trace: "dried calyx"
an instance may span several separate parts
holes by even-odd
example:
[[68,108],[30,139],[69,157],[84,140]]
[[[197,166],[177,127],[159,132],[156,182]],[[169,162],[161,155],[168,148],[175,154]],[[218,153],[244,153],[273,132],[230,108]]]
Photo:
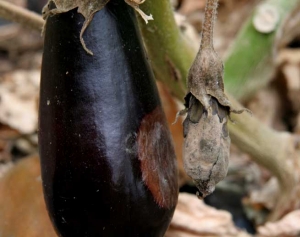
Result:
[[[80,35],[80,40],[83,47],[88,54],[93,55],[93,53],[87,48],[85,43],[83,37],[84,32],[92,20],[95,13],[101,10],[110,0],[49,0],[43,9],[42,14],[46,22],[48,17],[54,15],[67,12],[76,8],[78,8],[78,12],[84,15],[85,21],[81,30]],[[134,8],[141,16],[147,24],[149,20],[153,20],[151,13],[148,17],[138,6],[146,1],[144,0],[124,0],[127,4]],[[54,8],[50,5],[55,4]]]

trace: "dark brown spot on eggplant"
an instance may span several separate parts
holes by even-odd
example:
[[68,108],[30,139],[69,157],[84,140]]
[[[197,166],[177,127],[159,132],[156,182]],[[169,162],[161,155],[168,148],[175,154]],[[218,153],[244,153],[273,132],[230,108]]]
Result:
[[178,192],[177,185],[177,179],[174,179],[174,169],[176,169],[175,158],[175,152],[171,140],[169,139],[170,135],[164,114],[161,107],[159,106],[152,112],[145,116],[141,123],[138,135],[138,144],[139,158],[141,162],[141,168],[143,180],[151,192],[155,200],[160,207],[170,208],[176,205]]
[[[111,0],[102,10],[96,13],[93,20],[85,32],[85,43],[93,51],[94,56],[87,55],[80,43],[79,35],[85,18],[76,9],[47,18],[41,81],[39,119],[39,138],[44,195],[50,217],[59,236],[68,237],[98,236],[109,237],[163,237],[170,222],[175,208],[177,197],[177,173],[171,140],[163,113],[160,108],[160,102],[152,71],[148,65],[139,35],[133,10],[122,0]],[[166,178],[169,187],[153,188],[151,181],[158,183],[165,181],[152,179],[154,170],[146,165],[164,168],[168,170]],[[157,145],[153,139],[160,137],[165,141]],[[153,141],[152,146],[142,141]],[[144,139],[140,137],[143,132]],[[159,149],[154,151],[149,149]]]

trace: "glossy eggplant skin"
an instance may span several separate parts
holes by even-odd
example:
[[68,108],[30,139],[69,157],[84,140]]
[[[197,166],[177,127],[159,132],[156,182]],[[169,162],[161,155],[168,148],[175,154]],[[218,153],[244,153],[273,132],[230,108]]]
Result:
[[56,15],[48,18],[46,26],[41,82],[39,118],[39,139],[44,196],[50,217],[59,236],[68,237],[116,237],[129,236],[154,237],[163,236],[171,220],[177,201],[178,191],[175,155],[172,142],[151,70],[148,64],[137,28],[134,12],[123,0],[111,0],[109,4],[97,13],[84,34],[84,39],[88,48],[94,52],[93,56],[87,54],[80,43],[79,35],[84,19],[75,9],[66,13]]

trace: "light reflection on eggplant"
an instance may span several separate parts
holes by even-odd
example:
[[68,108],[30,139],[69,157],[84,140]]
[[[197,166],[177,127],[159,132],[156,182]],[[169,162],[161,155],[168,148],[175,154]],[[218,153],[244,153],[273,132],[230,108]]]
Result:
[[84,19],[75,9],[69,12],[56,15],[48,18],[46,28],[41,83],[39,119],[39,138],[44,195],[50,217],[58,234],[64,237],[103,236],[158,237],[163,236],[171,220],[177,201],[178,192],[176,163],[174,149],[151,70],[148,64],[137,28],[134,12],[123,0],[112,0],[109,4],[97,13],[83,36],[87,46],[95,55],[87,55],[80,42],[79,35]]

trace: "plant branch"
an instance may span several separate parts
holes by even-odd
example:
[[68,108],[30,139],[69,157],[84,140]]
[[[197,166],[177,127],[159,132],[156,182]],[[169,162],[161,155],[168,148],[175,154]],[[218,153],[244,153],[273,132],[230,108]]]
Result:
[[42,28],[44,24],[44,20],[42,19],[41,15],[35,13],[23,8],[14,5],[14,4],[1,0],[0,1],[0,17],[13,22],[19,23],[24,26],[41,32]]
[[[196,51],[192,52],[188,45],[183,39],[175,23],[171,6],[168,0],[151,0],[144,3],[141,7],[144,11],[152,14],[155,20],[147,25],[139,18],[139,24],[147,50],[150,59],[154,70],[159,79],[169,86],[172,93],[183,102],[183,93],[181,89],[173,85],[177,83],[169,74],[167,69],[169,66],[168,60],[172,62],[173,71],[178,72],[182,79],[187,77],[189,68],[193,61]],[[282,189],[287,195],[291,194],[294,185],[297,181],[286,158],[291,155],[291,145],[291,136],[287,133],[279,133],[264,125],[254,117],[245,112],[241,115],[232,114],[232,118],[236,121],[236,124],[231,124],[229,128],[232,140],[239,148],[252,156],[253,160],[272,172],[278,179]],[[229,96],[234,109],[240,107],[239,103],[231,96]],[[251,60],[251,56],[244,55],[240,60]],[[247,68],[254,66],[249,62]],[[262,58],[257,64],[263,62],[264,58]],[[225,75],[228,73],[225,66]],[[279,0],[283,3],[287,0]],[[251,40],[249,45],[253,46]],[[251,50],[246,51],[251,54]],[[240,46],[242,51],[244,47]],[[169,37],[170,35],[177,37]],[[276,217],[283,213],[279,213]],[[242,41],[248,40],[247,38]]]
[[[248,99],[260,88],[266,85],[271,79],[275,71],[275,66],[274,62],[275,58],[276,46],[280,34],[284,28],[285,21],[296,7],[296,6],[300,4],[299,0],[266,0],[259,4],[252,15],[243,26],[230,49],[225,58],[225,76],[224,80],[226,90],[236,98],[243,101]],[[259,28],[263,28],[270,31],[264,32]],[[253,23],[253,21],[257,22],[256,28]],[[268,22],[269,19],[275,22]],[[268,19],[265,23],[264,19]]]
[[[146,25],[142,19],[140,19],[140,27],[147,50],[150,59],[157,78],[167,85],[173,94],[182,101],[186,91],[186,77],[196,54],[196,49],[191,47],[186,40],[181,34],[175,22],[171,6],[168,0],[148,0],[140,7],[146,12],[153,14],[155,20]],[[286,157],[290,157],[294,149],[292,136],[287,133],[282,133],[276,132],[264,125],[254,117],[245,113],[241,115],[232,114],[232,118],[236,121],[236,124],[230,124],[229,127],[232,140],[240,149],[248,153],[252,156],[253,160],[268,169],[278,178],[281,188],[286,194],[290,194],[295,183],[297,181],[291,171],[291,162],[287,162]],[[252,35],[248,32],[253,31],[253,26],[248,21],[243,28],[238,37],[225,63],[225,84],[228,84],[228,89],[236,95],[230,84],[239,79],[239,87],[233,86],[246,93],[242,84],[256,78],[255,80],[262,80],[262,78],[269,78],[270,72],[260,71],[267,65],[266,62],[270,63],[272,67],[272,51],[274,42],[275,32],[268,35]],[[7,20],[13,21],[41,32],[44,22],[41,16],[7,2],[0,1],[0,16]],[[285,16],[296,6],[297,0],[267,0],[266,3],[277,2],[277,6],[281,6],[280,26]],[[241,105],[229,95],[232,105],[236,108]],[[267,49],[263,51],[266,57],[257,56],[257,50],[265,48]],[[244,47],[245,41],[250,42],[251,48]],[[276,220],[280,213],[274,217]],[[255,46],[261,41],[260,46]],[[235,77],[238,79],[228,80]],[[263,79],[265,84],[267,79]],[[252,88],[258,88],[257,85]]]
[[138,15],[144,42],[149,50],[147,52],[149,57],[157,79],[167,84],[172,93],[179,98],[183,98],[186,93],[186,78],[190,67],[196,54],[196,49],[190,46],[177,27],[173,14],[172,8],[169,2],[165,0],[157,1],[148,0],[140,6],[143,11],[154,16],[154,20],[147,23],[146,25]]
[[[272,221],[279,219],[284,214],[294,205],[290,202],[295,198],[294,192],[298,182],[299,182],[299,178],[297,174],[295,174],[299,168],[299,158],[297,154],[296,143],[297,138],[287,132],[278,132],[264,125],[258,120],[247,113],[240,114],[230,114],[233,120],[237,121],[235,124],[229,123],[230,135],[233,143],[237,145],[243,151],[251,155],[252,160],[269,170],[278,180],[280,187],[280,192],[278,195],[276,205],[268,219]],[[240,107],[239,103],[231,97],[229,95],[229,98],[232,103],[233,107]]]

